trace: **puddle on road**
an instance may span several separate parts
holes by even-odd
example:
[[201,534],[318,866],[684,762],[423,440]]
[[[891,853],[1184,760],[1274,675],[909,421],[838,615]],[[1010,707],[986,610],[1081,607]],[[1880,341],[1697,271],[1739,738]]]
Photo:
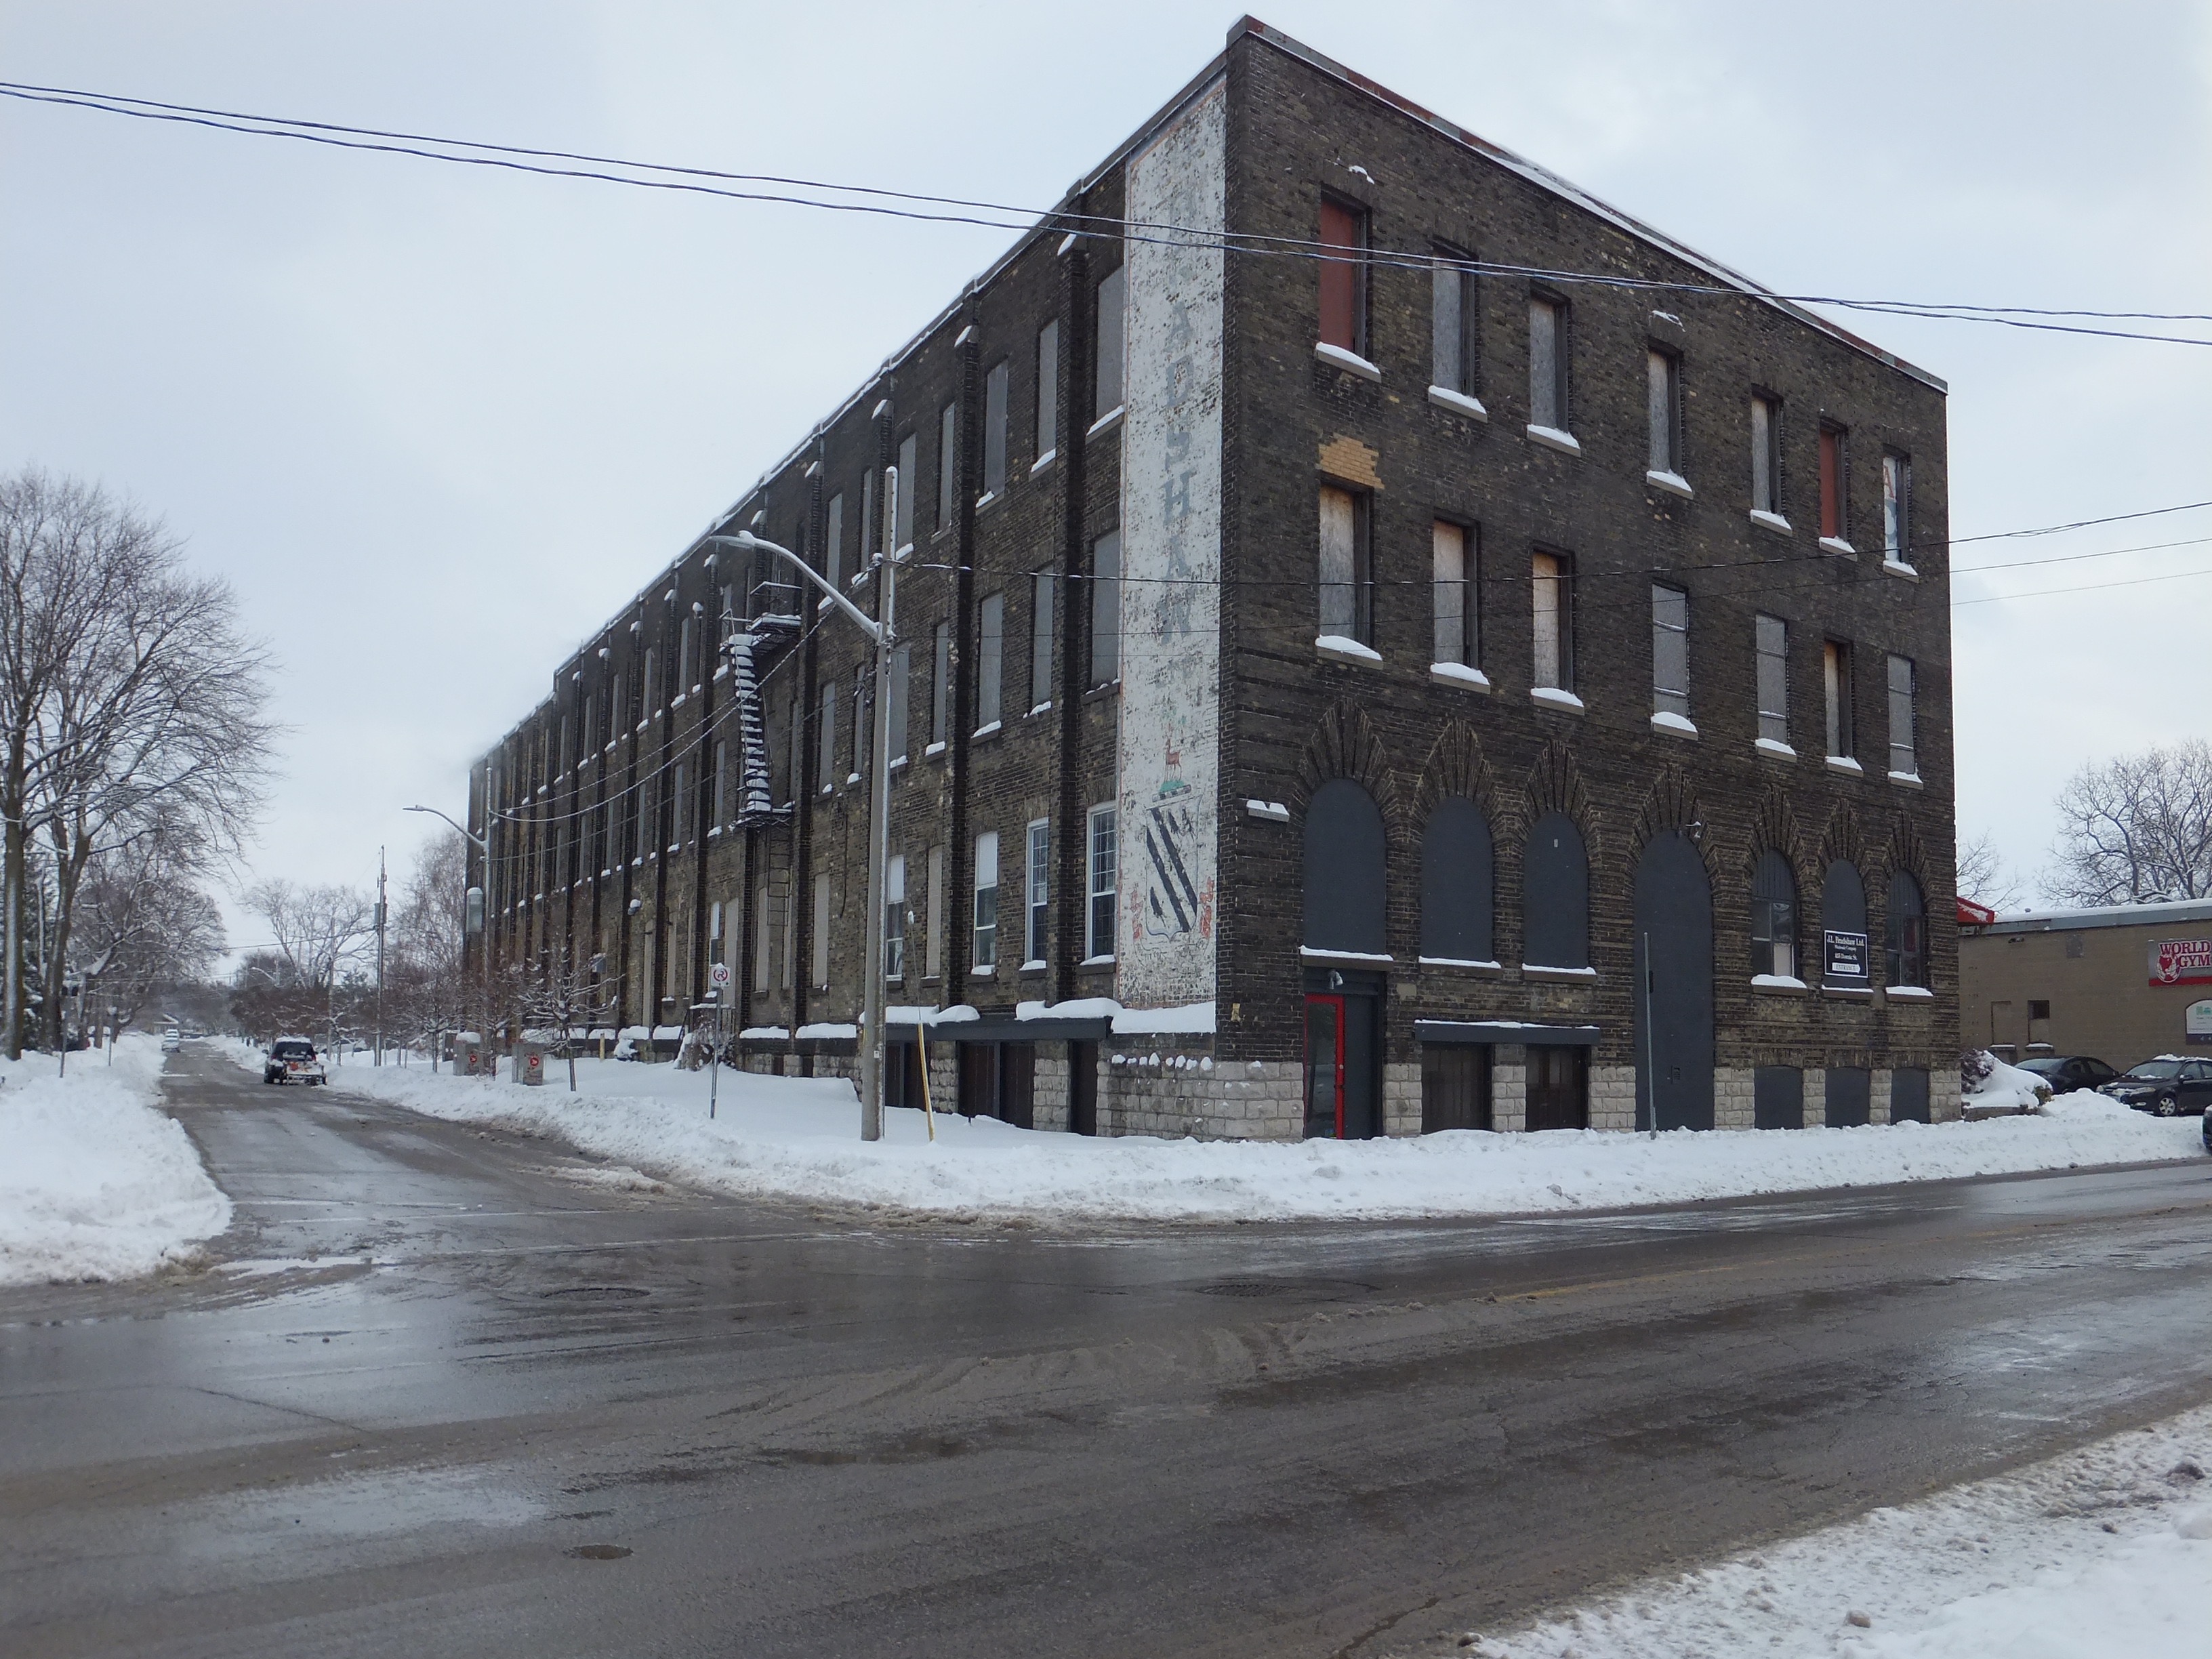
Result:
[[205,1559],[254,1557],[274,1548],[364,1541],[467,1526],[494,1530],[523,1526],[546,1516],[546,1507],[513,1484],[478,1472],[368,1471],[295,1485],[240,1492],[194,1504],[185,1524],[169,1528],[189,1556]]

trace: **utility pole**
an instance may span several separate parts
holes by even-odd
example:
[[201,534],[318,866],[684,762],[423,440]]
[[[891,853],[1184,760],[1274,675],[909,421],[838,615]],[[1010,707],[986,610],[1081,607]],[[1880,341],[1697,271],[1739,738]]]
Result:
[[382,1020],[382,999],[384,988],[386,925],[386,877],[385,849],[380,846],[378,894],[374,914],[377,945],[374,1015],[374,1066],[380,1067],[384,1062],[384,1042]]

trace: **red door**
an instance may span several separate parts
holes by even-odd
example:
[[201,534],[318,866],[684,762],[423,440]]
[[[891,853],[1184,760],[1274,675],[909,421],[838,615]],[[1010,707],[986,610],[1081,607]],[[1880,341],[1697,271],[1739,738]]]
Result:
[[1305,1134],[1309,1137],[1343,1138],[1345,1129],[1345,997],[1333,994],[1309,994],[1305,1000]]

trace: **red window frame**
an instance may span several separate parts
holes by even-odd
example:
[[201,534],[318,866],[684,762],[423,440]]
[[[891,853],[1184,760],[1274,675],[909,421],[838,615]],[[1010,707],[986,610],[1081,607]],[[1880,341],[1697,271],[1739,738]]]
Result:
[[1346,999],[1342,994],[1310,994],[1304,998],[1307,1015],[1304,1029],[1304,1043],[1305,1107],[1310,1119],[1313,1067],[1311,1011],[1316,1004],[1328,1006],[1334,1013],[1335,1034],[1333,1073],[1335,1139],[1345,1139],[1345,1083],[1346,1076],[1345,1044],[1346,1018]]

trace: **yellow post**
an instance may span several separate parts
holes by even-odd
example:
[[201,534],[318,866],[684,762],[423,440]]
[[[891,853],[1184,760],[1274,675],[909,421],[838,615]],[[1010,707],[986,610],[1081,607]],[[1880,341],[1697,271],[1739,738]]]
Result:
[[928,1139],[933,1143],[934,1138],[933,1113],[931,1103],[927,1045],[927,1024],[917,1023],[917,1042],[925,1117]]

